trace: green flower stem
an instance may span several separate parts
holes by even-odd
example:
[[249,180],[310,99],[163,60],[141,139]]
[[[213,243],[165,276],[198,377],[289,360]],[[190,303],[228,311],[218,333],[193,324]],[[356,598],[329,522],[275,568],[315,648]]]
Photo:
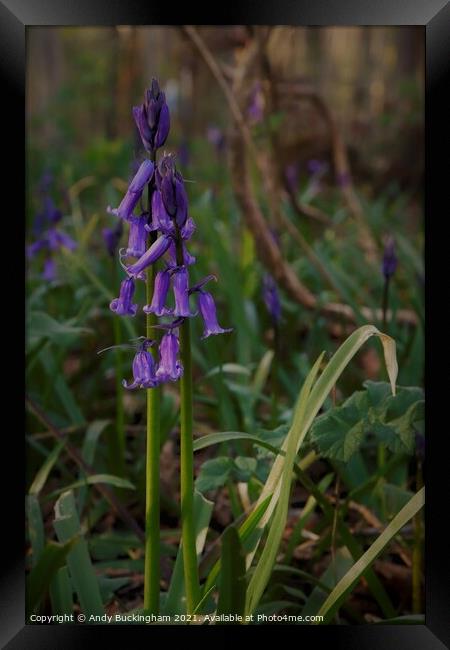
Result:
[[[144,579],[144,608],[148,613],[159,614],[160,584],[160,474],[159,470],[160,454],[160,413],[161,387],[147,389],[147,434],[146,457],[146,501],[145,524],[145,556]],[[155,265],[152,265],[147,271],[146,294],[148,304],[152,298],[156,273]],[[154,314],[146,314],[146,338],[155,338],[156,331],[151,327],[156,324],[157,320]],[[151,205],[151,194],[154,188],[149,185],[149,210]],[[152,233],[150,236],[151,242],[155,240],[156,234]],[[152,349],[152,354],[157,354]]]
[[[123,390],[121,382],[122,370],[122,350],[118,347],[115,351],[115,362],[116,368],[115,372],[116,394],[116,419],[115,426],[108,427],[109,434],[108,449],[110,456],[111,469],[113,474],[123,477],[125,476],[125,421],[123,401]],[[113,318],[114,336],[114,341],[115,345],[120,345],[122,341],[120,322],[118,318]]]
[[[189,318],[186,318],[179,329],[180,335],[180,356],[184,371],[180,381],[180,473],[181,495],[182,541],[187,613],[193,614],[201,596],[200,590],[196,548],[196,538],[194,520],[194,470],[193,447],[193,401],[192,362],[190,336],[190,325]],[[178,266],[183,264],[182,240],[177,231],[177,242],[176,249]]]

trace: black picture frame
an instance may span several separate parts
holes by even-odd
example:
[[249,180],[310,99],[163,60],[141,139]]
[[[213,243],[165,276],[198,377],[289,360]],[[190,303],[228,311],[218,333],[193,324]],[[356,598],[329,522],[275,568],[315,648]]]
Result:
[[[172,24],[175,15],[178,24],[208,25],[233,24],[362,25],[420,25],[425,29],[426,49],[426,228],[427,308],[426,379],[428,412],[432,411],[434,427],[427,439],[426,572],[426,625],[304,626],[295,630],[300,644],[333,642],[333,648],[398,650],[402,648],[426,650],[441,649],[450,644],[450,617],[448,609],[448,584],[450,576],[445,524],[448,508],[445,489],[448,473],[442,438],[449,436],[440,419],[440,414],[445,417],[446,386],[436,385],[435,378],[443,361],[447,321],[441,317],[436,302],[430,298],[430,286],[434,291],[440,276],[447,273],[445,248],[438,252],[442,241],[431,221],[446,218],[445,207],[448,202],[448,166],[442,164],[439,153],[448,148],[448,128],[449,104],[444,99],[449,82],[450,52],[450,4],[446,0],[279,0],[275,3],[266,0],[241,2],[232,6],[217,2],[214,14],[190,3],[180,7],[137,0],[0,0],[0,68],[2,75],[2,121],[3,143],[9,138],[10,145],[2,147],[9,172],[2,202],[5,215],[15,214],[15,231],[19,241],[12,247],[16,266],[23,246],[18,225],[25,204],[24,189],[24,145],[26,29],[30,26],[159,25]],[[166,639],[193,633],[207,639],[218,634],[225,640],[244,639],[258,631],[254,627],[230,628],[195,627],[161,628],[141,626],[25,625],[25,593],[23,501],[24,488],[23,473],[24,446],[15,420],[15,436],[8,438],[8,457],[14,458],[14,468],[9,477],[3,511],[8,533],[3,527],[2,571],[0,586],[0,642],[10,650],[38,648],[76,648],[92,642],[92,635],[102,635],[102,642],[119,641],[118,635],[129,641],[130,632],[140,631],[147,636],[157,631]],[[284,628],[277,627],[276,635]]]

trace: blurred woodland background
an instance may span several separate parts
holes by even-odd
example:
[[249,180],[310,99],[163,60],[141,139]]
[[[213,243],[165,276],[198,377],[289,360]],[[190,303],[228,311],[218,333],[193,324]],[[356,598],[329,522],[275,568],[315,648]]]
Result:
[[[317,93],[331,111],[348,147],[354,175],[362,182],[372,182],[380,189],[395,180],[403,189],[420,190],[423,170],[423,136],[424,44],[422,28],[405,27],[385,28],[362,27],[334,28],[277,27],[270,30],[265,50],[270,64],[269,73],[280,83],[295,85],[304,96],[283,94],[283,109],[288,111],[289,121],[281,131],[281,164],[330,156],[329,130],[325,121],[305,95],[311,92]],[[107,28],[29,28],[28,49],[27,107],[34,146],[44,152],[48,163],[52,161],[52,152],[63,149],[67,154],[67,165],[74,153],[92,153],[103,144],[130,138],[130,106],[137,103],[149,78],[157,73],[165,89],[173,118],[173,136],[180,146],[183,139],[205,136],[209,123],[225,128],[229,122],[229,111],[222,92],[192,42],[180,28],[130,27]],[[244,27],[203,27],[197,30],[221,62],[224,75],[228,78],[234,66],[244,54],[252,37],[252,29]]]
[[[195,438],[216,431],[276,432],[289,422],[300,385],[322,349],[330,356],[356,326],[372,323],[396,339],[400,387],[422,387],[424,378],[423,302],[424,28],[411,27],[121,27],[27,28],[27,244],[40,235],[35,225],[51,175],[51,198],[62,215],[60,223],[76,244],[50,252],[58,268],[49,281],[42,250],[28,260],[28,383],[29,411],[27,479],[30,485],[51,451],[56,426],[70,442],[45,475],[42,508],[47,536],[52,536],[53,497],[83,472],[66,452],[70,445],[84,451],[97,472],[129,477],[137,489],[119,492],[130,514],[142,528],[145,496],[145,391],[125,392],[120,381],[131,376],[131,355],[122,350],[98,355],[99,350],[143,333],[143,315],[119,320],[109,309],[124,273],[102,239],[102,230],[117,223],[106,207],[119,205],[143,151],[131,112],[156,76],[170,107],[171,131],[165,149],[177,154],[177,165],[186,181],[192,215],[198,227],[191,249],[197,258],[192,281],[214,272],[219,280],[214,289],[221,326],[235,328],[231,335],[200,341],[200,329],[193,323]],[[407,445],[388,451],[397,465],[389,472],[377,457],[377,444],[369,431],[348,454],[321,448],[309,474],[316,483],[331,473],[325,488],[332,504],[366,486],[346,515],[351,533],[364,547],[421,486],[422,443],[416,448],[412,418],[402,428]],[[246,508],[264,479],[268,458],[253,459],[253,449],[230,447],[198,452],[195,471],[205,492],[214,491],[214,512],[206,548]],[[128,557],[129,540],[105,558],[104,537],[124,533],[123,524],[93,485],[88,498],[83,491],[80,513],[86,518],[96,569],[112,577],[111,558],[131,581],[117,590],[120,607],[138,606],[142,599],[143,549]],[[393,545],[374,565],[399,612],[422,613],[421,520],[406,530],[403,548]],[[162,500],[161,520],[170,544],[178,544],[178,386],[168,384],[164,391],[161,464]],[[337,545],[331,522],[315,514],[308,523],[310,538],[297,539],[288,553],[314,576],[323,576]],[[324,408],[338,406],[367,380],[386,381],[378,342],[369,342],[341,378]],[[245,470],[233,468],[239,484],[249,485],[241,503],[229,475],[215,483],[201,473],[206,460],[229,462],[236,448],[247,463]],[[356,609],[346,620],[364,622],[384,615],[362,581],[350,604]],[[263,279],[268,272],[274,278],[281,302],[281,320],[275,324],[263,296]],[[296,484],[284,541],[288,541],[309,492]],[[388,236],[396,239],[395,275],[387,280],[382,256]],[[171,546],[163,560],[163,587],[169,583],[176,548]],[[116,431],[120,433],[124,451],[119,465],[111,456]],[[413,588],[412,546],[417,550]]]

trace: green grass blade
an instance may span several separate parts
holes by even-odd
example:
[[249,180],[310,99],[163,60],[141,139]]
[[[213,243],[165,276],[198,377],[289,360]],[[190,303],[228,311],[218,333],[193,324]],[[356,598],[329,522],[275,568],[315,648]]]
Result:
[[46,482],[50,472],[57,460],[61,452],[65,445],[65,441],[61,441],[55,445],[38,471],[29,489],[29,494],[36,496],[40,493]]
[[[91,562],[86,541],[81,537],[80,541],[70,552],[67,557],[67,562],[73,586],[78,596],[81,608],[85,615],[102,615],[104,611],[98,581]],[[54,527],[59,541],[65,543],[76,535],[80,535],[80,524],[73,492],[67,491],[62,494],[55,505],[55,514]]]
[[[240,527],[238,531],[241,543],[244,546],[249,539],[250,539],[268,506],[272,495],[268,495],[266,499],[253,509],[249,516],[245,520]],[[205,594],[210,591],[215,584],[221,568],[221,562],[219,558],[210,571],[203,590],[204,595]]]
[[35,610],[46,593],[52,579],[60,568],[65,564],[67,556],[71,552],[75,552],[80,540],[77,536],[73,536],[61,543],[50,541],[43,550],[36,565],[32,570],[28,577],[26,595],[27,593],[27,616],[31,615]]
[[297,450],[301,444],[302,438],[306,432],[303,423],[309,397],[323,358],[323,352],[318,358],[303,384],[295,411],[292,426],[287,436],[287,445],[279,491],[279,497],[271,525],[269,529],[267,540],[258,563],[250,581],[247,593],[246,614],[251,614],[256,608],[268,582],[275,562],[278,550],[286,523],[288,512],[292,474]]
[[259,446],[267,449],[275,454],[279,454],[280,450],[272,445],[254,435],[242,432],[227,431],[225,432],[218,432],[197,438],[194,442],[194,452],[212,445],[230,441],[231,440],[248,440]]
[[[327,597],[332,591],[338,582],[347,572],[352,566],[354,561],[349,551],[346,547],[336,548],[336,551],[328,566],[320,576],[321,585],[317,585],[313,588],[304,605],[301,612],[303,617],[315,614],[325,601]],[[324,590],[323,586],[327,587]]]
[[367,569],[371,565],[386,546],[397,534],[405,524],[419,512],[424,505],[425,501],[425,488],[419,490],[392,520],[385,529],[370,547],[352,567],[339,582],[328,597],[319,610],[317,614],[324,617],[323,622],[326,623],[330,621],[342,602],[358,581]]
[[[355,330],[338,349],[328,363],[312,389],[306,408],[305,416],[302,425],[302,430],[297,437],[298,443],[296,451],[297,454],[302,441],[317,414],[325,401],[331,390],[350,361],[365,342],[373,335],[379,336],[382,342],[386,364],[393,394],[395,394],[395,385],[398,372],[395,349],[395,341],[371,325],[366,325]],[[258,504],[265,500],[269,494],[273,495],[269,505],[260,524],[261,529],[267,524],[275,509],[280,493],[280,484],[285,460],[280,453],[275,460],[268,478],[258,499]],[[247,555],[247,567],[249,567],[253,559],[257,546]],[[286,452],[289,437],[288,433],[281,449]]]
[[41,510],[39,502],[35,495],[28,495],[26,498],[26,503],[29,538],[32,550],[32,566],[35,567],[43,550],[45,545],[45,536]]
[[[186,613],[186,604],[184,582],[183,559],[182,545],[180,544],[166,600],[162,608],[162,613],[166,615],[173,615]],[[194,495],[194,519],[196,535],[196,545],[197,557],[202,553],[214,504],[208,500],[199,492],[195,490]]]
[[85,424],[85,420],[82,414],[71,389],[69,387],[64,376],[58,368],[55,359],[48,348],[39,357],[42,364],[47,374],[49,379],[52,383],[52,389],[56,394],[61,402],[72,425],[81,425]]
[[[302,532],[314,510],[317,502],[314,496],[310,495],[307,500],[304,507],[303,507],[301,515],[295,525],[290,537],[283,560],[283,563],[287,565],[291,562],[295,548],[300,542]],[[321,481],[318,486],[318,489],[324,493],[331,483],[334,477],[334,473],[328,473]]]
[[72,587],[67,566],[62,566],[57,572],[50,584],[50,595],[52,606],[52,613],[60,615],[70,615],[73,611],[73,598]]
[[[89,425],[86,431],[81,451],[82,456],[84,461],[90,465],[93,466],[97,446],[100,436],[110,422],[109,420],[96,420]],[[88,486],[84,486],[79,489],[78,498],[79,510],[80,516],[83,511],[87,495]],[[80,468],[79,479],[85,481],[85,473]]]
[[120,477],[107,474],[98,474],[94,475],[90,475],[83,479],[76,481],[69,485],[54,491],[47,496],[46,499],[50,500],[64,492],[88,485],[98,484],[99,483],[111,485],[119,488],[136,490],[135,486],[129,481]]
[[239,535],[235,527],[231,526],[224,533],[222,542],[221,561],[221,573],[217,614],[240,616],[244,615],[246,592],[246,576],[245,557],[240,540]]

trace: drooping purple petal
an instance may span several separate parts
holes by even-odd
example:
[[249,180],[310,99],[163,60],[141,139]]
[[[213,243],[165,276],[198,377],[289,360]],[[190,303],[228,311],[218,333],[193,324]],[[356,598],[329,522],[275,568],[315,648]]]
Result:
[[204,331],[201,338],[204,339],[212,335],[216,335],[224,333],[231,332],[232,328],[223,329],[218,323],[215,303],[211,293],[200,291],[198,294],[198,304],[204,323]]
[[170,273],[166,270],[157,272],[155,279],[154,290],[151,304],[143,307],[143,311],[146,313],[153,313],[159,317],[171,314],[173,311],[165,306],[170,285]]
[[136,354],[133,360],[132,367],[133,377],[133,381],[128,385],[125,379],[122,383],[126,389],[144,388],[152,388],[158,385],[158,380],[156,377],[156,365],[151,353],[144,349],[140,349]]
[[[169,258],[169,266],[174,267],[178,266],[177,261],[176,251],[176,247],[175,242],[172,242],[168,250]],[[186,246],[183,241],[182,250],[183,248],[183,265],[188,266],[193,264],[196,262],[196,258],[189,253]]]
[[151,225],[148,225],[146,229],[150,231],[159,230],[164,234],[168,234],[175,233],[175,227],[172,220],[166,210],[163,203],[161,192],[157,190],[153,192],[152,201],[152,221]]
[[110,309],[118,315],[125,316],[135,316],[136,314],[138,305],[131,302],[135,291],[135,286],[134,279],[130,278],[126,278],[121,284],[119,296],[110,303]]
[[146,224],[144,216],[137,217],[131,216],[129,220],[130,226],[128,244],[126,251],[126,255],[139,258],[145,253],[146,249],[147,231],[145,227]]
[[173,182],[173,175],[170,171],[165,175],[163,177],[161,183],[161,193],[163,202],[166,209],[170,216],[175,217],[177,210],[175,190]]
[[163,235],[156,240],[152,245],[137,262],[127,268],[128,273],[133,276],[137,276],[150,265],[156,262],[168,249],[172,240],[171,236]]
[[136,174],[132,180],[129,186],[129,191],[136,193],[142,193],[145,186],[149,181],[153,175],[154,165],[150,160],[146,159],[141,164]]
[[180,232],[182,239],[186,241],[190,239],[195,231],[196,227],[196,225],[194,221],[191,217],[188,217],[185,222]]
[[173,288],[175,300],[175,307],[173,311],[173,315],[180,317],[192,317],[197,314],[190,311],[189,300],[189,281],[187,269],[184,266],[176,268],[173,272],[172,277]]
[[200,291],[206,284],[212,280],[213,280],[217,281],[217,277],[215,275],[211,274],[210,274],[191,287],[189,290],[189,293],[192,294]]
[[159,349],[159,353],[160,357],[156,377],[162,382],[178,380],[183,373],[183,367],[178,359],[179,347],[179,342],[178,338],[171,330],[162,337]]
[[127,191],[118,208],[113,209],[108,206],[107,211],[126,220],[129,220],[143,192],[144,188],[151,178],[153,173],[154,168],[153,163],[149,160],[145,160],[140,166],[135,176],[131,182]]

